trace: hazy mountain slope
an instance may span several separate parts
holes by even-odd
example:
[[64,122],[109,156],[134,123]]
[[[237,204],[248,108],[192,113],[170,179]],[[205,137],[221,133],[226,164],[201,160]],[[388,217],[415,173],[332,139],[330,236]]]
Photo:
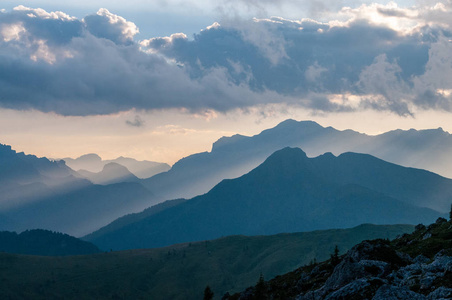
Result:
[[[94,185],[86,179],[77,178],[78,174],[65,165],[63,161],[54,162],[47,159],[21,153],[17,153],[8,146],[0,144],[0,217],[0,230],[22,231],[28,229],[41,228],[69,233],[73,235],[83,235],[93,231],[128,213],[140,211],[154,204],[156,200],[148,190],[138,183],[128,183],[105,186]],[[136,181],[138,179],[125,170],[128,176]],[[115,165],[121,169],[125,169],[123,166]]]
[[86,181],[78,179],[79,175],[71,169],[65,165],[64,161],[51,161],[46,158],[39,158],[33,155],[26,155],[23,153],[18,153],[11,149],[11,146],[0,144],[0,187],[10,187],[16,185],[23,185],[35,183],[41,183],[49,186],[56,187],[62,186],[63,187],[76,185],[77,184],[86,183]]
[[22,254],[52,256],[73,255],[93,254],[101,251],[94,245],[88,242],[80,240],[69,235],[45,230],[37,229],[25,231],[19,234],[15,232],[4,231],[0,231],[0,252]]
[[22,231],[27,229],[42,228],[67,233],[76,236],[80,236],[85,235],[103,226],[124,215],[134,211],[140,211],[144,208],[153,205],[153,198],[151,193],[141,185],[137,183],[120,183],[104,186],[98,185],[94,185],[66,194],[45,198],[40,201],[3,212],[4,215],[9,219],[8,226],[1,230]]
[[112,232],[123,227],[141,220],[161,212],[167,209],[176,206],[188,200],[184,199],[176,199],[174,200],[168,200],[150,207],[139,213],[134,213],[122,216],[106,226],[84,237],[86,239],[94,239],[98,237],[102,236],[110,232]]
[[167,171],[171,168],[169,165],[165,163],[154,162],[150,161],[139,161],[132,158],[123,157],[119,157],[113,160],[104,160],[96,154],[86,154],[75,159],[71,158],[63,158],[67,165],[74,170],[83,170],[88,171],[92,173],[100,173],[105,166],[110,163],[115,163],[121,165],[125,167],[132,173],[136,176],[140,178],[148,178],[159,173]]
[[0,144],[0,212],[15,207],[38,200],[45,197],[69,192],[92,185],[88,180],[77,178],[81,176],[65,165],[64,161],[51,161],[46,158],[38,158],[33,155],[26,155],[12,150],[10,146]]
[[406,131],[398,130],[375,136],[366,135],[350,130],[340,131],[330,127],[325,128],[314,122],[286,120],[275,127],[264,131],[257,135],[250,137],[235,135],[231,137],[223,137],[213,144],[211,152],[205,152],[192,155],[180,160],[167,172],[159,174],[143,181],[144,185],[148,187],[163,199],[184,198],[190,198],[205,193],[222,180],[229,178],[235,178],[244,174],[256,167],[275,151],[288,146],[302,148],[310,157],[319,155],[326,152],[331,152],[337,155],[348,151],[371,154],[384,160],[406,166],[427,169],[438,173],[444,176],[452,177],[452,156],[448,155],[452,150],[452,136],[441,129],[416,131],[412,130]]
[[[430,222],[439,216],[439,212],[410,204],[411,200],[404,202],[375,190],[359,185],[360,181],[366,183],[365,175],[369,173],[380,180],[377,188],[396,179],[384,172],[388,165],[398,169],[406,169],[405,185],[398,186],[394,193],[404,195],[403,191],[417,185],[422,193],[412,201],[417,204],[430,202],[422,197],[435,187],[430,188],[421,184],[425,175],[432,176],[439,182],[445,179],[445,186],[450,187],[452,181],[422,170],[410,169],[390,164],[372,157],[358,154],[346,154],[347,160],[329,154],[310,159],[300,148],[286,148],[272,154],[264,163],[247,174],[237,179],[223,181],[207,193],[148,217],[140,219],[115,230],[107,230],[102,236],[96,233],[86,239],[104,248],[122,249],[157,247],[176,243],[216,238],[222,236],[237,234],[254,235],[349,227],[364,223],[386,224]],[[334,175],[334,170],[349,169],[344,174],[365,174],[361,177]],[[333,170],[326,168],[330,166],[330,160],[337,161]],[[360,163],[350,163],[355,158]]]
[[119,164],[111,162],[106,164],[103,168],[101,172],[95,173],[89,171],[83,170],[76,171],[81,175],[95,184],[102,184],[102,185],[118,183],[123,182],[136,182],[140,179],[134,175],[125,167]]
[[119,298],[128,299],[202,299],[202,294],[206,285],[210,285],[220,297],[227,291],[232,292],[241,290],[255,283],[261,272],[268,279],[276,275],[285,273],[307,263],[316,257],[318,261],[328,258],[337,244],[342,252],[350,249],[353,245],[365,239],[378,238],[392,238],[403,233],[412,231],[414,227],[406,225],[378,226],[367,224],[350,229],[321,231],[253,237],[233,236],[211,241],[176,245],[166,248],[112,252],[94,255],[57,258],[0,254],[0,298],[8,299],[9,296],[39,299],[63,298],[68,299],[84,299],[88,298],[105,299]]
[[139,161],[134,159],[121,156],[113,160],[107,160],[104,162],[108,163],[113,162],[121,165],[126,167],[132,173],[139,178],[148,178],[153,176],[159,173],[168,171],[171,167],[168,164],[164,163],[149,161],[143,160],[145,161]]

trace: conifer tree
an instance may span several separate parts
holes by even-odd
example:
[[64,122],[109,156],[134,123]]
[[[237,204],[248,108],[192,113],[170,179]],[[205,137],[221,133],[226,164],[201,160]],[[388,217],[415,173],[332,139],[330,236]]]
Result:
[[208,285],[207,285],[204,291],[204,298],[202,299],[207,300],[212,300],[214,295],[213,291],[212,291]]
[[337,245],[336,244],[334,251],[334,252],[331,256],[331,263],[334,267],[335,266],[339,263],[339,250]]

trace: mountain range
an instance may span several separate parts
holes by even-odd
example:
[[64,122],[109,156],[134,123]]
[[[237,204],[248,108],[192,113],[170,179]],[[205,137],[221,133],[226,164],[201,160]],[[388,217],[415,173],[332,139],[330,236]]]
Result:
[[123,182],[137,182],[140,180],[125,167],[119,164],[111,162],[104,165],[102,171],[97,173],[88,171],[82,169],[77,171],[79,174],[90,181],[95,184],[100,184],[105,185]]
[[64,161],[52,161],[46,158],[39,158],[12,150],[10,146],[0,145],[0,230],[19,231],[38,228],[62,232],[77,236],[85,235],[128,213],[142,210],[156,203],[152,193],[137,182],[124,182],[107,185],[95,185],[65,165]]
[[440,176],[424,170],[402,167],[365,154],[345,153],[337,157],[329,153],[310,159],[300,148],[285,148],[274,153],[261,165],[239,178],[223,181],[206,194],[182,202],[145,217],[141,216],[146,212],[129,216],[129,220],[120,226],[115,222],[102,229],[83,238],[105,249],[129,249],[159,247],[178,243],[211,239],[234,234],[257,235],[335,228],[346,228],[364,223],[383,224],[413,224],[430,222],[449,209],[452,195],[452,180]]
[[[151,177],[156,174],[167,171],[171,168],[168,164],[150,161],[139,161],[132,158],[123,157],[119,157],[113,160],[102,160],[102,158],[96,154],[91,153],[79,157],[75,159],[71,158],[63,158],[63,159],[69,167],[76,171],[82,170],[87,171],[93,173],[105,172],[105,166],[112,163],[120,165],[126,168],[135,176],[139,178],[147,178]],[[111,172],[111,176],[115,173]]]
[[289,119],[270,129],[264,130],[259,134],[251,137],[240,135],[221,138],[213,144],[211,151],[194,154],[184,158],[175,163],[168,172],[164,172],[143,180],[142,184],[152,190],[159,199],[191,198],[206,193],[223,179],[229,179],[239,177],[255,168],[274,152],[285,147],[298,147],[303,149],[310,157],[317,156],[326,152],[331,152],[336,155],[346,152],[367,153],[384,160],[404,166],[425,169],[447,177],[452,177],[452,158],[449,154],[452,150],[452,135],[439,128],[426,130],[396,130],[373,136],[368,135],[349,130],[340,131],[330,127],[323,127],[312,121],[297,121]]

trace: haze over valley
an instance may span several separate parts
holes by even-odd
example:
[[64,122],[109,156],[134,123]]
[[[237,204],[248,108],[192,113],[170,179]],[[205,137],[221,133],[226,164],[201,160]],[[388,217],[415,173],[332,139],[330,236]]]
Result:
[[189,1],[87,1],[7,0],[0,3],[0,299],[202,299],[209,300],[298,299],[452,299],[452,0],[340,1],[247,1],[241,0]]

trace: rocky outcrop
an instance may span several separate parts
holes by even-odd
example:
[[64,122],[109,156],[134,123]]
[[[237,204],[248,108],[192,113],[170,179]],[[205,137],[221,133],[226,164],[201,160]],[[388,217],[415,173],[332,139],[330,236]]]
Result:
[[[268,282],[266,299],[295,299],[299,300],[342,299],[367,299],[377,300],[408,299],[415,300],[452,299],[452,222],[441,218],[435,223],[428,226],[418,225],[413,234],[406,234],[392,241],[379,239],[370,241],[365,241],[355,246],[340,258],[332,259],[322,263],[303,267],[290,273],[276,278]],[[255,288],[249,288],[246,292],[234,295],[227,299],[256,299]]]
[[[437,288],[439,282],[447,275],[452,274],[452,257],[445,254],[444,250],[439,252],[432,261],[421,254],[413,260],[408,255],[401,255],[395,252],[388,243],[382,240],[366,241],[352,248],[335,268],[323,286],[316,290],[301,294],[296,299],[300,300],[317,299],[348,299],[352,298],[381,300],[396,299],[437,299],[446,298],[451,294],[452,289],[443,287]],[[305,277],[305,281],[312,279]]]

